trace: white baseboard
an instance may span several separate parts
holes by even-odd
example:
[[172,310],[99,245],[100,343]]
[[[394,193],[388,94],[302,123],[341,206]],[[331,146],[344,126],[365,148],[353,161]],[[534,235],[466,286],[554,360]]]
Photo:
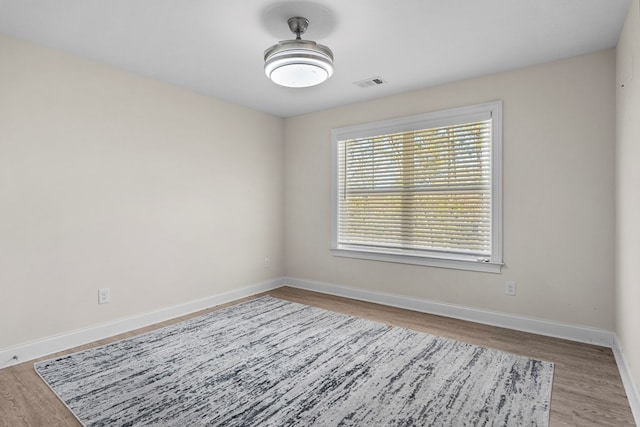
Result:
[[282,281],[286,286],[375,303],[432,314],[454,318],[547,336],[612,348],[636,424],[640,426],[640,395],[615,332],[600,329],[533,318],[504,313],[478,309],[457,305],[356,288],[295,278],[287,277]]
[[552,337],[613,348],[615,334],[611,331],[603,330],[594,328],[539,319],[445,303],[375,291],[366,290],[339,285],[286,277],[284,283],[292,287],[365,301],[464,320]]
[[54,353],[150,325],[168,320],[222,304],[281,287],[285,281],[281,278],[249,286],[223,293],[154,311],[117,320],[40,339],[0,350],[0,368],[6,367],[45,356]]
[[624,353],[617,336],[616,335],[612,349],[615,357],[625,390],[634,418],[637,425],[640,425],[640,391],[639,391],[631,373],[629,366],[624,355]]
[[619,342],[614,332],[577,325],[568,324],[451,304],[399,295],[289,277],[283,277],[155,311],[113,321],[25,343],[0,350],[0,368],[35,359],[54,353],[126,332],[260,293],[268,291],[285,285],[297,288],[438,315],[574,341],[604,346],[612,348],[635,420],[640,426],[640,394],[632,376]]

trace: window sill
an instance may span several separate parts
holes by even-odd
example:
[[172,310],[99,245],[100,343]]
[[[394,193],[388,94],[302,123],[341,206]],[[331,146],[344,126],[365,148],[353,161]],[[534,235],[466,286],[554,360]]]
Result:
[[342,247],[335,249],[331,249],[333,256],[361,259],[377,261],[417,265],[462,270],[500,274],[503,264],[494,262],[486,262],[469,259],[427,257],[418,255],[387,253],[369,251],[360,249],[353,249],[346,247]]

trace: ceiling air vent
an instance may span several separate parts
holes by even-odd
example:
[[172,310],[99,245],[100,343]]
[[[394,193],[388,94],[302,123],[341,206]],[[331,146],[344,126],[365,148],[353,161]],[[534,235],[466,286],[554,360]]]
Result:
[[360,81],[352,83],[362,88],[364,88],[381,85],[386,83],[387,82],[380,77],[373,77]]

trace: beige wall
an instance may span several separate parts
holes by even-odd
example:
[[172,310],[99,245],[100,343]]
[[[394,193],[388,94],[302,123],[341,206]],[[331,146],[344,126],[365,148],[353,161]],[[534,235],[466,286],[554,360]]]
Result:
[[[283,120],[52,50],[0,36],[0,348],[178,304],[283,276]],[[110,287],[112,303],[97,305],[97,288]],[[271,269],[264,269],[264,257],[271,257]]]
[[[611,50],[515,71],[433,88],[284,120],[250,110],[55,51],[0,36],[0,326],[0,348],[205,297],[284,275],[606,329],[614,330],[614,108],[615,52]],[[330,132],[331,128],[495,100],[504,100],[504,258],[506,265],[500,275],[332,257],[330,250]],[[97,288],[111,287],[112,303],[97,305]],[[517,280],[518,296],[503,295],[504,280]],[[264,269],[263,261],[270,256],[272,269]]]
[[[614,330],[614,221],[615,51],[609,50],[511,72],[446,85],[285,120],[285,246],[286,272],[291,277],[397,294],[610,330]],[[506,264],[501,275],[480,273],[333,257],[330,251],[330,132],[332,128],[490,101],[504,100],[504,162],[504,260]],[[505,280],[517,280],[518,296],[510,297],[503,294]]]
[[633,0],[617,49],[617,71],[616,108],[617,112],[616,181],[617,230],[616,235],[616,329],[624,355],[633,376],[636,385],[640,387],[640,334],[638,330],[640,323],[640,311],[638,306],[640,302],[640,16],[639,3]]

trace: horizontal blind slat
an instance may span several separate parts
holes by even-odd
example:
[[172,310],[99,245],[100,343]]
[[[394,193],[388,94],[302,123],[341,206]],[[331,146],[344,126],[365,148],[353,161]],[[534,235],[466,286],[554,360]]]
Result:
[[436,128],[338,141],[338,184],[339,189],[338,224],[338,241],[342,244],[351,244],[399,249],[456,251],[489,254],[491,236],[491,119],[472,123],[464,123]]

